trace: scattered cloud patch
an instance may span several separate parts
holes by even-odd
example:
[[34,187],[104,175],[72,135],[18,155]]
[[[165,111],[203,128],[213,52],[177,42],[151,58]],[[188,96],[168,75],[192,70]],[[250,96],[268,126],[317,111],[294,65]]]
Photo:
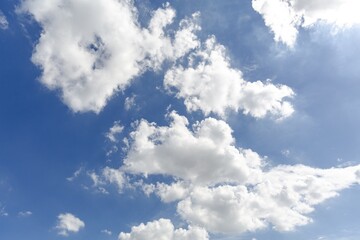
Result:
[[113,125],[106,134],[107,139],[109,139],[112,143],[117,142],[117,135],[122,132],[124,128],[120,123],[120,121],[115,121]]
[[132,95],[131,97],[126,97],[124,104],[124,106],[125,110],[129,111],[131,109],[135,107],[136,105],[135,98],[136,100],[136,95]]
[[9,215],[6,210],[5,206],[3,206],[0,202],[0,216],[5,217],[9,216]]
[[75,171],[71,177],[66,178],[67,181],[71,182],[73,181],[81,175],[84,170],[84,167],[83,166],[81,167],[77,170]]
[[28,217],[32,215],[33,213],[30,211],[20,211],[18,214],[19,217]]
[[258,118],[262,118],[269,113],[280,119],[290,116],[294,111],[293,107],[286,99],[294,96],[293,90],[285,85],[275,85],[268,81],[263,82],[259,81],[251,82],[244,80],[242,72],[238,69],[231,67],[229,57],[227,56],[225,47],[217,43],[214,37],[207,40],[203,46],[189,56],[189,65],[185,67],[180,65],[174,67],[167,71],[164,81],[165,88],[171,92],[175,92],[177,98],[184,99],[184,103],[188,111],[193,111],[200,110],[206,115],[213,113],[225,118],[227,111],[231,110],[236,112],[241,111],[245,114]]
[[255,11],[261,14],[265,21],[265,25],[269,27],[274,34],[275,41],[284,43],[290,47],[294,47],[298,33],[298,28],[307,28],[312,27],[317,24],[328,24],[332,25],[337,29],[347,28],[360,23],[360,17],[357,10],[360,9],[360,3],[356,0],[333,0],[329,1],[317,0],[252,0],[252,5]]
[[113,235],[111,234],[113,233],[109,230],[105,229],[100,231],[102,232],[101,233],[105,234],[109,236]]
[[28,13],[42,26],[42,34],[33,52],[32,61],[43,71],[40,80],[47,88],[54,90],[60,90],[63,102],[76,112],[93,111],[99,113],[111,97],[117,92],[126,88],[133,79],[149,69],[159,69],[164,61],[174,61],[199,45],[195,32],[200,29],[197,23],[198,14],[180,21],[179,28],[170,35],[165,31],[173,22],[175,15],[175,10],[166,4],[161,8],[153,12],[149,25],[145,28],[141,27],[137,19],[138,15],[137,10],[132,1],[122,0],[111,0],[95,1],[89,0],[81,1],[49,0],[46,5],[42,0],[24,0],[17,10],[20,13]]
[[128,182],[128,181],[127,177],[124,172],[120,169],[116,169],[108,167],[103,168],[99,174],[98,174],[92,171],[93,172],[88,172],[88,176],[89,176],[93,183],[93,188],[94,188],[99,192],[104,194],[108,194],[109,193],[107,189],[105,187],[110,184],[114,185],[118,190],[120,194],[126,186],[127,188]]
[[130,233],[125,233],[121,232],[119,235],[119,240],[146,240],[150,239],[169,240],[205,240],[209,239],[208,235],[205,229],[194,226],[189,226],[187,230],[182,228],[176,229],[172,223],[169,219],[160,219],[155,221],[144,224],[143,223],[137,226],[133,226]]
[[81,220],[72,214],[70,213],[59,214],[57,224],[55,228],[58,230],[58,234],[64,236],[68,236],[70,232],[71,233],[76,233],[80,231],[81,229],[85,227],[85,223]]
[[8,29],[9,24],[6,17],[2,11],[0,9],[0,29],[4,30]]

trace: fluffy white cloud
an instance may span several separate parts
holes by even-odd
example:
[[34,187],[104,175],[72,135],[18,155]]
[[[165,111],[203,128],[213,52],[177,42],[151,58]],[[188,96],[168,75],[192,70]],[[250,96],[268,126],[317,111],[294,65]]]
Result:
[[101,0],[97,1],[87,0],[78,1],[50,0],[45,2],[41,0],[24,0],[17,12],[28,13],[41,25],[43,30],[39,41],[34,50],[32,61],[42,69],[41,82],[50,89],[59,89],[63,100],[73,111],[90,111],[99,112],[106,104],[110,97],[130,84],[131,80],[149,68],[159,68],[164,60],[174,60],[182,56],[199,44],[194,32],[199,29],[196,19],[198,15],[194,14],[192,18],[181,20],[179,29],[171,37],[166,34],[165,28],[172,23],[176,12],[168,5],[154,12],[148,28],[141,27],[137,20],[137,10],[131,0]]
[[235,147],[231,128],[223,121],[212,118],[208,118],[194,125],[192,130],[188,128],[188,122],[186,118],[173,112],[168,115],[171,119],[170,126],[158,126],[154,123],[150,123],[145,120],[141,120],[137,127],[137,129],[130,134],[130,148],[124,161],[123,170],[130,173],[153,174],[161,174],[168,175],[190,181],[199,184],[206,184],[210,185],[225,182],[243,183],[258,170],[261,163],[260,157],[255,153],[250,150],[239,149]]
[[146,195],[150,195],[151,193],[155,193],[163,202],[167,203],[176,201],[184,199],[189,194],[191,186],[190,184],[183,181],[176,181],[175,183],[169,184],[161,183],[157,182],[156,184],[142,184],[142,189]]
[[322,0],[252,0],[252,7],[263,16],[266,25],[271,29],[274,34],[274,38],[276,41],[280,41],[291,47],[294,45],[297,37],[299,27],[310,27],[317,23],[331,24],[337,28],[347,28],[360,23],[360,16],[358,13],[358,9],[360,9],[360,2],[356,0],[330,0],[326,1]]
[[150,239],[165,240],[204,240],[209,239],[206,231],[202,228],[189,226],[188,230],[180,228],[179,229],[175,229],[171,221],[167,219],[159,219],[159,220],[151,222],[144,224],[143,223],[138,226],[133,226],[130,233],[123,233],[123,232],[119,234],[119,240],[146,240]]
[[263,117],[268,113],[283,118],[290,116],[294,111],[292,105],[284,99],[294,96],[293,92],[289,87],[282,85],[275,85],[268,81],[264,82],[259,81],[253,82],[244,81],[241,71],[230,66],[230,61],[226,54],[225,47],[217,43],[214,36],[205,42],[204,46],[191,54],[189,58],[189,66],[185,67],[181,66],[175,66],[166,73],[164,81],[165,88],[170,91],[175,90],[177,98],[183,98],[188,111],[201,110],[206,116],[212,112],[224,117],[227,110],[242,111],[246,114],[259,118]]
[[3,29],[4,30],[8,28],[8,24],[9,25],[5,15],[4,14],[0,9],[0,29]]
[[187,119],[172,111],[169,115],[171,120],[169,126],[161,126],[141,120],[134,131],[130,135],[128,152],[124,160],[124,164],[118,171],[129,174],[142,174],[146,176],[152,174],[159,174],[173,177],[174,181],[170,183],[159,182],[155,184],[140,184],[146,194],[154,193],[164,202],[178,202],[177,210],[181,217],[190,224],[203,227],[208,231],[214,233],[238,234],[249,231],[254,231],[271,226],[278,231],[293,231],[296,227],[308,224],[313,220],[308,216],[316,205],[338,195],[340,191],[360,182],[360,165],[356,166],[340,168],[320,169],[299,165],[291,166],[283,165],[275,167],[266,166],[266,161],[253,151],[236,148],[231,129],[224,121],[208,118],[189,127]]
[[56,226],[56,229],[58,229],[58,233],[59,235],[68,236],[70,232],[71,233],[77,233],[81,229],[85,227],[85,223],[81,220],[72,214],[70,213],[63,213],[65,214],[60,214],[58,217],[58,222]]
[[278,231],[290,231],[295,229],[295,227],[307,224],[313,220],[306,215],[314,210],[314,205],[319,204],[327,199],[338,195],[339,191],[349,187],[353,184],[360,184],[360,178],[355,174],[360,168],[360,166],[344,168],[324,169],[317,169],[299,165],[297,166],[280,166],[263,173],[261,177],[261,181],[254,185],[224,185],[212,188],[206,187],[195,187],[187,198],[179,202],[178,207],[178,211],[182,217],[192,224],[196,224],[205,228],[211,232],[217,232],[235,234],[262,229],[270,225]]

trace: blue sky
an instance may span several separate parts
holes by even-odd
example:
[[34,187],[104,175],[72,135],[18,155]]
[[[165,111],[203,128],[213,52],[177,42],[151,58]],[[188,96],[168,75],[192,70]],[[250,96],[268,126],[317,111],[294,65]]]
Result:
[[276,240],[285,239],[334,240],[351,240],[359,238],[360,162],[359,97],[360,51],[356,46],[360,39],[360,19],[355,12],[360,8],[356,1],[334,1],[330,2],[297,0],[199,1],[130,1],[100,0],[96,1],[34,0],[15,1],[3,0],[0,7],[0,239],[91,239],[96,240],[125,239],[213,239]]

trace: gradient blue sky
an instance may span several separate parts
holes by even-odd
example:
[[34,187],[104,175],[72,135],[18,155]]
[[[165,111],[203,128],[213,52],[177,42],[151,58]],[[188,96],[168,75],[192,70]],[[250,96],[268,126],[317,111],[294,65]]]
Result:
[[[176,212],[176,203],[164,203],[155,195],[146,196],[140,189],[126,189],[120,194],[113,185],[105,186],[109,194],[101,194],[93,185],[89,173],[98,173],[105,167],[119,168],[126,153],[120,151],[109,156],[105,155],[114,145],[105,136],[116,120],[125,128],[118,138],[126,137],[133,130],[131,123],[142,118],[162,126],[170,123],[164,116],[168,111],[168,107],[187,117],[191,124],[206,118],[200,111],[188,112],[181,100],[163,90],[162,80],[169,63],[164,63],[162,68],[154,72],[150,70],[135,78],[130,86],[116,94],[98,114],[91,112],[77,113],[61,101],[61,90],[50,90],[38,80],[43,71],[32,63],[31,58],[42,29],[40,25],[28,15],[14,12],[20,2],[13,0],[1,0],[0,8],[8,22],[8,27],[0,30],[0,239],[9,240],[86,239],[97,240],[118,239],[119,232],[131,232],[131,227],[161,218],[171,219],[176,227],[187,227],[187,221]],[[360,164],[360,110],[360,47],[360,27],[356,25],[333,33],[333,26],[329,24],[318,24],[309,28],[300,28],[294,48],[274,40],[273,32],[264,24],[262,16],[252,8],[251,1],[178,0],[169,3],[178,13],[169,31],[174,30],[181,19],[199,10],[201,30],[197,34],[202,42],[211,35],[216,36],[217,42],[225,46],[232,66],[242,71],[244,78],[251,81],[271,79],[273,84],[283,84],[292,88],[296,95],[290,101],[296,110],[291,116],[279,122],[270,117],[258,119],[245,114],[231,112],[224,121],[232,128],[237,147],[252,149],[265,158],[269,166],[301,164],[316,168],[354,166]],[[340,195],[315,206],[315,211],[309,214],[313,222],[289,232],[272,230],[271,225],[265,229],[236,234],[221,234],[209,232],[210,239],[279,240],[284,239],[305,240],[354,240],[360,238],[360,202],[359,186],[355,185],[350,188],[339,191]],[[84,228],[67,236],[60,236],[57,228],[58,216],[63,213],[71,213],[86,223]],[[162,6],[163,1],[139,1],[134,2],[139,12],[139,22],[146,26],[152,12]],[[135,95],[135,105],[129,111],[124,108],[125,98]],[[151,176],[147,182],[169,181],[162,176]],[[80,169],[82,173],[72,181],[66,180]],[[103,230],[110,230],[112,235],[104,234]],[[210,114],[217,119],[222,119],[215,114]],[[20,213],[30,211],[28,215]]]

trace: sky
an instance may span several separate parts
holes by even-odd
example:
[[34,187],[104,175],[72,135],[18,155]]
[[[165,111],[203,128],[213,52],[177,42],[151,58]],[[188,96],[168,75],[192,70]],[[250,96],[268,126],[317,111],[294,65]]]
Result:
[[360,39],[360,3],[356,0],[246,0],[242,1],[188,0],[161,1],[139,0],[2,0],[0,4],[0,239],[55,240],[59,239],[126,240],[208,240],[354,240],[360,237],[360,186],[360,128],[360,94],[360,49],[356,47]]

